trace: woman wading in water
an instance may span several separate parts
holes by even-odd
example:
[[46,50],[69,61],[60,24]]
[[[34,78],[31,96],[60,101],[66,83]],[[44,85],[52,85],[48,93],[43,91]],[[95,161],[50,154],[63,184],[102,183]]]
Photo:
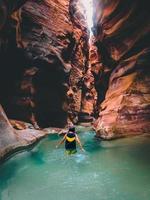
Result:
[[70,127],[72,128],[69,128],[68,134],[67,132],[61,141],[60,141],[56,147],[56,148],[60,147],[58,146],[65,142],[65,145],[66,153],[70,155],[71,154],[75,154],[77,151],[76,146],[76,142],[78,143],[82,151],[85,151],[82,146],[81,142],[75,131],[75,127]]

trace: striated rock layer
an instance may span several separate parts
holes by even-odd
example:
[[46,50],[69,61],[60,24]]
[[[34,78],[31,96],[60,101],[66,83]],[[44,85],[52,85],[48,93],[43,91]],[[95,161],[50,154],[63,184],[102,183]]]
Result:
[[[150,71],[149,67],[150,59],[150,5],[149,1],[123,1],[106,1],[105,4],[99,1],[99,5],[97,5],[97,13],[100,9],[101,14],[96,13],[95,15],[98,25],[96,30],[97,38],[96,44],[102,57],[102,62],[104,69],[108,68],[110,72],[110,76],[109,80],[108,89],[106,93],[105,99],[99,107],[99,118],[95,123],[95,127],[97,132],[97,136],[108,139],[130,135],[145,133],[150,133]],[[107,56],[103,52],[107,52]]]
[[[51,0],[34,2],[29,0],[21,8],[21,9],[13,13],[4,26],[2,33],[2,38],[3,46],[1,46],[2,52],[0,55],[0,59],[4,64],[4,73],[2,74],[0,88],[2,92],[2,97],[1,101],[9,118],[31,122],[35,128],[41,127],[56,126],[62,127],[69,123],[77,123],[80,121],[91,121],[94,114],[94,110],[96,92],[94,84],[94,78],[88,66],[89,51],[88,42],[88,32],[83,7],[80,2],[72,0],[58,1]],[[7,35],[5,35],[9,27],[12,32]],[[6,60],[8,56],[10,60]],[[15,66],[15,70],[11,66]],[[5,79],[7,77],[9,82]],[[12,85],[10,89],[10,84]]]
[[71,60],[72,67],[70,72],[69,81],[69,89],[67,93],[69,105],[68,106],[68,122],[72,122],[75,124],[83,122],[90,122],[93,120],[94,112],[96,101],[96,92],[94,84],[94,79],[93,75],[91,71],[89,60],[89,33],[87,27],[87,23],[84,15],[85,11],[82,4],[80,0],[75,1],[71,0],[70,3],[70,15],[73,26],[73,32],[75,39],[76,44],[72,55]]
[[[69,16],[69,1],[60,1],[27,1],[21,9],[14,13],[8,20],[3,29],[3,33],[2,37],[3,45],[1,48],[3,50],[0,57],[5,66],[4,69],[1,80],[1,86],[2,96],[1,101],[9,117],[13,119],[18,119],[32,123],[36,127],[40,126],[44,127],[53,126],[64,126],[67,122],[67,100],[66,93],[68,89],[68,78],[71,67],[70,57],[72,56],[72,51],[75,44],[75,40],[72,33],[73,29]],[[13,32],[5,35],[8,28]],[[8,78],[9,82],[5,79],[4,77]],[[10,60],[6,60],[8,56]],[[8,74],[8,69],[11,74]],[[11,83],[11,88],[9,87]]]
[[21,120],[32,124],[34,128],[45,127],[63,127],[69,124],[76,124],[86,122],[94,122],[94,126],[98,136],[107,139],[150,132],[150,72],[149,67],[150,55],[150,3],[146,0],[125,1],[117,0],[94,0],[94,24],[93,31],[94,35],[90,44],[89,41],[89,34],[86,22],[85,11],[80,1],[71,0],[17,1],[12,2],[6,1],[0,1],[0,62],[1,66],[0,81],[0,90],[1,92],[0,101],[4,108],[14,127],[22,127],[22,124],[15,120]]

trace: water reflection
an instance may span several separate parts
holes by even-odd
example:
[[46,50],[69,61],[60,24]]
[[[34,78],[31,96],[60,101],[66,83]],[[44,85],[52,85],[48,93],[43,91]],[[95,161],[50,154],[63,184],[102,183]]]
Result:
[[30,153],[30,155],[29,155],[33,162],[38,165],[41,165],[45,163],[44,158],[44,152],[40,151],[39,152],[36,148],[34,151],[33,149]]

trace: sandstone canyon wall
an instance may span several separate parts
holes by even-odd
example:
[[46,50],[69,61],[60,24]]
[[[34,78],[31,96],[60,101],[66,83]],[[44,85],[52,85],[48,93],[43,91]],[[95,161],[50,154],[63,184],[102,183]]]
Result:
[[[99,108],[99,117],[95,124],[97,134],[101,137],[106,139],[141,133],[148,133],[150,130],[150,70],[149,66],[150,58],[150,5],[149,1],[118,1],[107,1],[103,5],[99,0],[99,5],[97,5],[97,12],[95,16],[98,26],[96,30],[97,38],[96,44],[102,57],[102,62],[104,69],[108,68],[110,72],[110,76],[108,85],[108,89],[106,93],[105,99]],[[102,55],[106,50],[108,57]]]
[[0,17],[0,60],[2,71],[0,80],[1,102],[9,118],[31,122],[35,128],[52,126],[59,127],[63,127],[69,123],[94,122],[94,126],[98,137],[108,139],[137,134],[146,133],[150,132],[150,72],[149,68],[150,28],[150,3],[145,0],[141,2],[140,0],[132,1],[118,0],[94,1],[94,22],[92,43],[89,45],[89,34],[83,9],[79,1],[71,0],[51,0],[35,1],[30,0],[26,1],[15,1],[12,3],[1,1],[0,8],[2,11]]
[[66,109],[63,109],[66,99],[66,95],[68,76],[71,67],[70,60],[71,53],[75,43],[74,39],[72,35],[73,30],[69,15],[69,1],[29,1],[24,4],[24,6],[9,17],[3,28],[2,32],[1,59],[5,66],[1,81],[2,93],[1,101],[9,117],[26,121],[32,122],[34,125],[36,120],[40,126],[61,126],[65,124],[67,119]]

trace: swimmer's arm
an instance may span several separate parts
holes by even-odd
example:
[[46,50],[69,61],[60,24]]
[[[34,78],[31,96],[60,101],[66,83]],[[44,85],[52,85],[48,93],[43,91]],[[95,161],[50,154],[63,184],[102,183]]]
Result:
[[80,147],[82,151],[85,151],[78,136],[76,134],[76,140]]
[[56,149],[57,148],[63,143],[64,143],[64,142],[66,139],[66,133],[65,135],[61,141],[56,145]]

